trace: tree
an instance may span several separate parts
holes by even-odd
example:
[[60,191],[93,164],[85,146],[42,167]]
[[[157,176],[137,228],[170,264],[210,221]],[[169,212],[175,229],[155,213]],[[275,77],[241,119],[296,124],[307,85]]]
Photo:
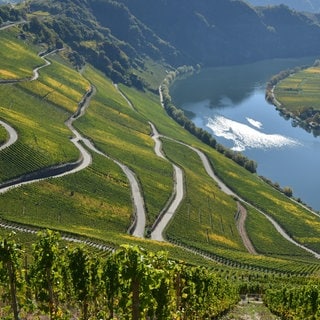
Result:
[[291,197],[292,197],[293,193],[293,190],[289,187],[287,186],[283,188],[283,192],[286,196]]
[[257,165],[257,163],[255,161],[251,160],[247,160],[245,163],[244,168],[248,170],[248,171],[252,173],[256,173]]

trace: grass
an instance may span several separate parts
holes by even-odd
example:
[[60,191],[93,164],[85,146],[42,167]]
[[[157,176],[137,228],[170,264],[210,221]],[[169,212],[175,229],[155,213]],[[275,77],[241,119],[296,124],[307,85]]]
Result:
[[245,250],[240,237],[235,227],[234,215],[237,209],[235,201],[220,190],[212,179],[205,172],[200,159],[196,153],[186,147],[170,141],[164,141],[163,145],[165,153],[170,159],[183,168],[185,175],[185,185],[186,197],[175,216],[167,231],[168,236],[179,239],[190,245],[201,246],[201,243],[209,243],[213,247],[219,247],[244,251]]
[[78,109],[78,104],[81,100],[85,92],[89,90],[90,86],[89,82],[76,71],[59,62],[51,59],[51,65],[38,71],[41,75],[37,81],[28,82],[24,82],[19,85],[22,89],[33,95],[35,95],[44,101],[49,103],[70,113],[74,113]]
[[283,80],[276,86],[275,91],[275,95],[278,101],[285,106],[287,110],[292,111],[300,111],[304,107],[312,107],[316,110],[320,110],[320,106],[319,102],[320,96],[319,88],[320,82],[320,67],[311,67],[301,71]]
[[[0,177],[2,181],[43,166],[70,161],[78,158],[78,152],[69,140],[70,132],[63,123],[77,107],[79,100],[89,87],[89,81],[95,85],[97,92],[92,99],[86,115],[74,123],[77,129],[92,140],[96,146],[106,154],[130,167],[136,174],[144,195],[149,224],[151,224],[170,198],[173,189],[172,174],[172,165],[154,154],[154,143],[150,136],[151,131],[148,121],[153,121],[160,133],[199,148],[206,152],[219,176],[241,196],[274,217],[294,238],[309,246],[320,250],[320,241],[319,237],[320,219],[276,191],[256,176],[251,174],[214,150],[204,145],[169,118],[159,103],[159,98],[149,92],[142,92],[122,86],[122,90],[134,105],[133,110],[110,81],[91,67],[87,67],[83,77],[63,63],[63,56],[51,57],[52,65],[41,70],[39,81],[15,85],[0,85],[0,116],[18,130],[19,140],[16,144],[0,153]],[[133,210],[128,181],[119,167],[110,160],[98,155],[94,155],[92,166],[76,174],[57,179],[51,179],[17,189],[0,196],[0,215],[7,219],[67,231],[95,238],[118,245],[125,242],[144,246],[151,250],[165,249],[178,259],[200,263],[216,264],[169,244],[136,239],[125,233],[131,222]],[[197,155],[187,147],[164,139],[164,149],[168,157],[184,169],[186,196],[167,233],[176,237],[185,243],[233,261],[284,271],[319,270],[319,264],[283,240],[256,210],[249,210],[248,233],[259,252],[273,256],[252,256],[247,253],[236,230],[234,218],[236,207],[234,199],[222,193],[213,180],[207,176]],[[8,66],[3,58],[0,63],[1,69],[18,75],[18,66]],[[39,62],[35,50],[29,55],[34,57],[33,63],[25,61],[26,70]],[[163,71],[150,63],[147,67],[158,69],[148,75],[157,78]],[[13,35],[6,40],[22,44]],[[24,61],[21,55],[18,61],[23,65]],[[11,54],[7,48],[2,54]],[[158,86],[155,80],[153,86]]]
[[126,233],[130,223],[130,219],[133,211],[130,196],[130,188],[122,171],[112,161],[95,154],[92,166],[78,173],[55,179],[50,179],[34,184],[26,185],[8,192],[0,197],[7,200],[2,202],[0,215],[11,221],[15,221],[36,226],[71,232],[101,239],[107,241],[113,238],[120,233]]
[[267,184],[262,181],[258,176],[251,174],[246,170],[240,167],[231,161],[228,161],[225,157],[217,155],[216,153],[209,152],[208,154],[214,169],[227,185],[232,187],[235,192],[244,199],[271,216],[286,230],[289,235],[299,242],[317,251],[320,251],[320,240],[318,236],[320,231],[320,217],[314,214],[299,204],[293,201]]
[[144,194],[148,223],[151,224],[167,202],[172,192],[172,168],[170,164],[156,156],[153,149],[153,141],[150,136],[150,127],[146,120],[142,115],[131,108],[119,93],[110,81],[105,78],[91,69],[88,69],[85,74],[97,88],[97,93],[91,101],[90,107],[87,112],[86,116],[80,119],[75,125],[79,130],[92,139],[98,148],[114,159],[119,159],[134,171],[138,178]]
[[[36,168],[44,167],[59,163],[67,162],[76,160],[79,156],[78,151],[69,140],[70,132],[64,124],[66,117],[66,113],[50,105],[38,97],[25,92],[16,86],[11,85],[9,86],[0,86],[0,96],[3,97],[0,106],[0,116],[10,124],[17,130],[19,137],[19,142],[2,152],[0,162],[2,168],[9,166],[12,170],[0,171],[0,180],[5,180],[30,171],[29,167]],[[22,155],[25,161],[18,160]],[[23,153],[19,153],[23,150]]]
[[180,126],[172,119],[168,116],[166,112],[161,106],[159,102],[159,97],[149,92],[143,92],[130,88],[124,86],[120,86],[122,91],[125,92],[126,95],[133,103],[138,112],[142,114],[147,119],[156,125],[159,132],[164,135],[175,139],[184,142],[193,146],[204,146],[200,141],[190,134]]
[[296,246],[290,242],[286,240],[277,232],[272,224],[265,216],[260,213],[255,209],[247,205],[248,216],[246,222],[246,227],[249,237],[254,244],[255,248],[260,254],[269,255],[276,255],[289,258],[295,256],[308,257],[312,256],[304,250]]
[[0,79],[16,79],[32,77],[33,73],[32,74],[32,69],[43,64],[43,60],[39,57],[36,52],[29,49],[32,47],[31,43],[27,42],[17,39],[19,32],[19,28],[11,28],[7,30],[1,30],[0,44],[1,48],[0,53]]
[[[0,173],[0,181],[4,181],[35,170],[53,165],[77,160],[79,156],[79,152],[69,140],[71,133],[64,123],[69,116],[77,110],[79,102],[84,94],[89,88],[89,82],[83,78],[80,74],[61,63],[53,60],[51,65],[40,70],[40,79],[31,82],[27,81],[14,85],[0,85],[0,92],[1,99],[0,108],[0,116],[12,125],[18,131],[19,137],[18,143],[3,151],[0,156],[0,164],[3,169]],[[1,69],[11,71],[10,67],[1,61],[0,66]],[[45,62],[40,58],[42,66]],[[17,65],[24,62],[18,61]],[[5,38],[9,43],[12,41]]]
[[4,127],[0,125],[0,146],[6,142],[8,138],[8,134]]
[[[144,66],[140,69],[136,71],[136,74],[145,81],[149,85],[152,90],[157,91],[161,83],[162,79],[164,79],[166,75],[166,73],[165,66],[162,64],[148,59],[144,62]],[[172,69],[169,66],[168,69]]]

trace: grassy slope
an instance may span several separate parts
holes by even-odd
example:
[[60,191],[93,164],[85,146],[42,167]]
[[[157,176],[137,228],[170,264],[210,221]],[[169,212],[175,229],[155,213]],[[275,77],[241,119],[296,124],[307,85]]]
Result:
[[[199,148],[206,152],[219,175],[243,197],[255,203],[256,198],[259,194],[257,205],[264,208],[271,214],[273,210],[290,216],[290,212],[285,211],[287,206],[293,205],[299,213],[306,214],[303,218],[298,220],[296,226],[297,232],[303,233],[303,227],[310,227],[303,219],[314,219],[314,216],[303,209],[299,206],[294,204],[288,199],[265,183],[259,178],[240,167],[211,148],[204,145],[167,117],[164,111],[160,106],[158,102],[158,97],[151,96],[151,100],[146,104],[147,95],[136,92],[134,89],[122,87],[122,89],[141,113],[147,114],[149,119],[157,126],[159,132]],[[206,226],[203,224],[202,234],[198,229],[197,233],[202,235],[192,244],[196,244],[203,249],[231,258],[249,262],[256,265],[267,265],[282,269],[288,268],[292,270],[299,268],[306,269],[306,264],[305,259],[311,259],[315,264],[315,268],[319,267],[318,262],[307,253],[292,245],[284,239],[272,228],[268,229],[271,233],[262,231],[265,236],[260,238],[258,245],[265,250],[260,251],[264,253],[269,249],[275,256],[279,256],[280,248],[288,248],[285,253],[291,250],[294,255],[301,256],[301,262],[300,267],[294,262],[289,264],[290,257],[283,257],[272,260],[260,256],[252,257],[242,251],[228,252],[224,249],[218,249],[207,243],[206,232]],[[212,188],[212,184],[203,185],[200,190],[208,188],[206,192],[197,192],[197,201],[201,203],[200,207],[206,210],[208,201],[208,190],[218,193],[217,198],[223,197],[220,192]],[[183,228],[184,225],[191,225],[182,221],[188,214],[188,198],[193,196],[188,195],[180,209],[177,218],[180,224],[175,219],[171,226],[176,226]],[[249,236],[253,239],[250,233],[255,233],[257,229],[261,228],[260,222],[264,220],[259,212],[251,211],[257,221],[257,225],[251,224],[249,230]],[[188,148],[180,152],[180,160],[184,158],[182,165],[184,169],[190,165],[190,152]],[[220,214],[224,219],[229,216],[226,229],[231,232],[230,226],[232,222],[231,216],[235,213],[234,209],[231,211],[223,209]],[[234,208],[234,200],[229,197],[225,197],[225,207]],[[170,154],[173,158],[178,157],[178,151],[181,147],[174,145]],[[187,236],[183,237],[183,242],[188,242],[190,233],[195,236],[190,230]],[[232,238],[226,237],[225,244],[229,240],[232,243]],[[274,197],[269,200],[268,196],[269,192]],[[198,175],[196,179],[207,179]],[[215,202],[210,199],[210,205]],[[200,208],[196,206],[195,212]],[[156,99],[154,104],[150,102]],[[193,215],[198,216],[197,211]],[[223,242],[223,236],[219,240]],[[183,236],[184,232],[179,232]],[[165,142],[166,146],[169,142]],[[211,219],[207,219],[207,223]],[[184,157],[183,154],[188,155]]]
[[207,243],[211,246],[246,251],[235,227],[234,216],[237,210],[236,203],[228,196],[222,192],[210,177],[206,174],[199,158],[193,151],[186,147],[170,141],[164,141],[164,150],[169,158],[184,169],[185,179],[186,199],[179,209],[168,231],[169,236],[175,238],[183,238],[190,245],[198,242]]
[[294,202],[267,184],[262,182],[260,178],[252,174],[230,162],[224,161],[217,161],[217,158],[212,155],[209,155],[214,167],[218,173],[229,186],[232,186],[233,190],[246,200],[252,203],[258,208],[272,216],[293,238],[315,250],[320,251],[320,240],[318,236],[320,231],[320,217],[312,213],[297,203]]
[[0,45],[1,48],[0,53],[0,59],[1,63],[0,70],[0,79],[17,79],[31,77],[32,75],[32,69],[43,64],[43,60],[32,50],[30,50],[31,43],[25,43],[21,41],[17,41],[18,29],[14,28],[11,28],[6,30],[1,30]]
[[6,142],[8,138],[8,136],[7,131],[1,126],[0,127],[0,146]]
[[[0,182],[37,169],[59,163],[69,162],[78,159],[79,153],[69,140],[70,132],[63,122],[78,108],[78,103],[89,87],[89,83],[75,71],[60,63],[53,61],[52,65],[40,70],[40,79],[30,82],[26,81],[16,84],[6,84],[0,86],[0,116],[11,124],[18,132],[20,141],[0,154],[0,164],[3,169],[0,173]],[[16,60],[14,64],[7,65],[7,59],[2,60],[0,69],[17,74],[19,69],[32,70],[35,65],[44,65],[43,59],[39,59],[35,52],[29,49],[26,55],[24,50],[20,49],[25,47],[24,42],[13,38],[14,34],[1,39],[6,45],[7,41],[11,45],[6,47],[2,54],[9,57],[13,56]]]
[[[136,172],[144,192],[150,223],[163,207],[172,193],[172,168],[169,163],[158,158],[154,155],[148,120],[152,121],[161,133],[203,149],[210,156],[215,168],[226,181],[245,197],[253,199],[260,193],[261,198],[256,199],[258,204],[267,208],[273,204],[272,211],[276,208],[281,211],[291,203],[258,179],[213,150],[205,146],[168,118],[155,95],[138,92],[130,88],[121,87],[133,103],[136,111],[131,109],[109,80],[89,67],[84,75],[97,87],[97,94],[93,99],[85,117],[81,118],[76,125],[82,132],[93,140],[97,147],[109,155],[122,161]],[[194,259],[193,255],[184,253],[168,244],[157,244],[151,241],[145,242],[125,235],[126,229],[130,223],[132,208],[128,184],[121,170],[109,160],[100,156],[95,156],[93,166],[75,175],[43,182],[14,190],[0,197],[7,200],[0,202],[0,214],[10,219],[65,230],[88,235],[116,243],[129,242],[143,244],[152,249],[168,248],[174,256]],[[68,142],[68,131],[62,122],[76,108],[77,100],[88,89],[88,81],[55,60],[53,65],[41,71],[41,77],[37,82],[15,86],[0,86],[4,98],[1,102],[0,115],[17,128],[20,136],[16,151],[9,151],[12,157],[22,151],[30,156],[40,155],[38,161],[30,161],[39,165],[40,159],[47,158],[50,153],[50,162],[58,162],[75,157],[76,153]],[[243,260],[249,259],[232,225],[235,204],[233,199],[222,194],[204,172],[195,154],[183,146],[165,142],[165,150],[174,161],[179,162],[187,174],[187,186],[188,194],[177,218],[192,205],[196,220],[196,207],[203,206],[203,225],[192,234],[195,243],[208,250],[213,248],[212,244],[219,245],[215,247],[220,254]],[[206,233],[210,223],[211,203],[218,206],[213,219],[213,231],[208,245]],[[298,219],[299,212],[295,218],[301,235],[306,235],[300,225],[304,225],[303,219]],[[259,257],[261,264],[268,263],[273,260]],[[198,198],[194,195],[197,184],[199,188]],[[10,162],[7,156],[3,160],[3,165]],[[281,245],[285,247],[286,241],[279,239]],[[278,198],[283,200],[278,205],[274,204]],[[285,260],[278,259],[279,263],[285,266]],[[46,157],[41,157],[41,149],[45,151]],[[317,224],[309,227],[316,232]],[[61,152],[60,145],[67,146]],[[235,252],[229,251],[231,247],[236,248]],[[266,244],[272,236],[267,236]],[[60,78],[54,78],[57,72]],[[255,264],[255,257],[250,261]],[[54,96],[59,98],[49,99]]]
[[134,171],[138,178],[145,196],[145,203],[148,216],[148,222],[152,223],[168,200],[172,192],[172,169],[169,163],[159,158],[154,154],[153,145],[153,141],[150,136],[150,127],[146,119],[142,115],[131,108],[119,93],[110,81],[101,75],[89,68],[86,72],[86,76],[97,87],[97,94],[92,100],[86,116],[78,120],[76,125],[84,134],[92,139],[97,147],[114,159],[117,159],[128,166]]

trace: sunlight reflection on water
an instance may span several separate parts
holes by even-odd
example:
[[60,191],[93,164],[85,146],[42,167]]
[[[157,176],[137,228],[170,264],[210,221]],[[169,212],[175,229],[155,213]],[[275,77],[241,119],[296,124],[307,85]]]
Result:
[[256,129],[262,129],[262,123],[251,118],[247,118],[247,120],[254,128],[242,123],[234,121],[220,115],[217,115],[213,118],[208,118],[207,127],[211,129],[216,136],[225,138],[225,139],[233,141],[234,145],[231,149],[235,151],[243,151],[250,148],[262,149],[279,148],[286,146],[290,147],[301,145],[298,141],[278,134],[266,134]]

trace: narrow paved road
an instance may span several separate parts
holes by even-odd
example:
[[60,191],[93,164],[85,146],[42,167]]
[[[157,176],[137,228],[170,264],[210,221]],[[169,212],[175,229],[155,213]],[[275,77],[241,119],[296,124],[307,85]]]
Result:
[[160,241],[164,241],[163,234],[164,230],[174,215],[182,201],[184,196],[184,178],[182,169],[177,166],[173,164],[174,172],[174,196],[172,201],[168,209],[164,211],[160,219],[156,223],[151,233],[151,239]]
[[[161,213],[159,217],[156,221],[152,229],[151,236],[152,240],[164,241],[163,234],[164,231],[182,201],[184,196],[183,177],[183,172],[178,166],[174,165],[174,191],[172,199],[173,199],[168,209]],[[163,137],[172,140],[189,148],[198,154],[208,175],[218,184],[222,191],[231,196],[236,196],[215,174],[206,156],[198,149],[181,142],[162,136]],[[239,218],[237,222],[237,227],[243,242],[249,253],[256,254],[256,252],[247,234],[245,228],[246,210],[238,201]],[[161,148],[162,146],[160,138],[161,136],[154,125],[150,121],[149,123],[152,129],[152,137],[155,142],[154,148],[156,155],[166,160]]]
[[0,147],[0,151],[8,147],[16,142],[18,138],[18,135],[14,128],[9,125],[3,121],[1,119],[0,121],[0,125],[4,127],[7,132],[9,137],[7,141],[2,145]]
[[118,161],[109,157],[109,156],[97,149],[89,139],[82,138],[83,143],[91,150],[111,160],[119,166],[127,177],[131,188],[131,192],[135,209],[135,220],[132,227],[132,232],[131,230],[133,236],[143,238],[145,232],[146,218],[144,200],[140,190],[139,184],[134,173],[126,166]]
[[[169,204],[168,208],[163,211],[158,218],[152,228],[151,239],[159,241],[164,241],[163,234],[164,230],[167,226],[169,222],[172,218],[183,199],[184,195],[184,177],[182,169],[176,165],[172,163],[174,171],[174,190],[171,199],[169,200],[170,204]],[[149,121],[152,131],[152,138],[155,142],[154,150],[157,156],[167,160],[162,151],[162,144],[160,140],[160,136],[155,126]]]
[[114,84],[114,86],[122,97],[123,97],[127,104],[132,110],[136,111],[135,107],[134,106],[124,93],[119,89],[118,84]]
[[0,30],[4,30],[12,27],[17,25],[27,23],[25,22],[27,21],[24,20],[20,21],[12,23],[5,24],[0,26]]

